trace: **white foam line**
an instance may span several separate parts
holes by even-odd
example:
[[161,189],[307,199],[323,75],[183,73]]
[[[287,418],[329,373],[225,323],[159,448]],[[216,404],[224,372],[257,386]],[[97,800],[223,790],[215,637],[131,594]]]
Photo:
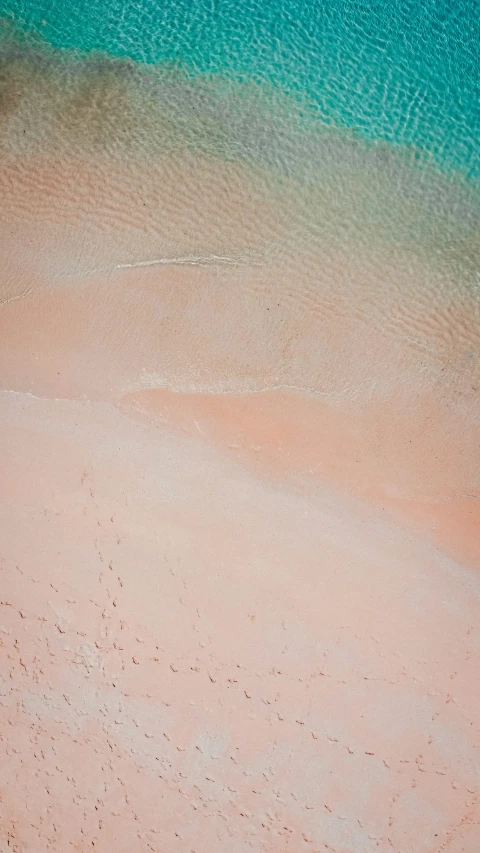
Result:
[[72,397],[67,398],[38,395],[28,391],[14,389],[2,388],[0,390],[0,398],[4,395],[10,395],[20,397],[27,397],[34,400],[52,402],[59,402],[71,404],[97,403],[103,403],[110,404],[109,401],[92,401],[86,398]]
[[245,257],[238,257],[209,255],[207,256],[185,256],[161,258],[130,263],[117,264],[113,266],[94,268],[83,273],[84,276],[91,275],[102,272],[110,272],[118,270],[139,268],[164,265],[197,265],[222,264],[236,266],[244,265],[263,266],[264,263]]
[[27,297],[33,293],[33,289],[30,288],[18,295],[5,298],[0,300],[0,305],[5,305],[22,299]]

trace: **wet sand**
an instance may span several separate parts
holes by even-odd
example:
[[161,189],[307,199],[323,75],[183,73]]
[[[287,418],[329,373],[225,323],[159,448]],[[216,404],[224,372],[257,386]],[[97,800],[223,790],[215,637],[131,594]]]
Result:
[[95,166],[89,161],[10,158],[3,167],[1,336],[2,550],[0,605],[2,770],[0,844],[19,853],[74,850],[131,851],[333,851],[337,853],[474,853],[480,844],[479,767],[480,430],[479,305],[474,276],[474,243],[467,228],[434,256],[427,238],[414,245],[360,232],[351,243],[310,239],[302,204],[292,208],[289,195],[262,183],[246,165],[169,160],[156,169]]

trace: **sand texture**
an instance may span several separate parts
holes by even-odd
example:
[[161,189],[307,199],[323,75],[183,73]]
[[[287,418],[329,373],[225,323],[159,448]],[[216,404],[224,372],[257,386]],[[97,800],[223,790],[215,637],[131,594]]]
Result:
[[[403,158],[326,133],[302,148],[289,124],[275,156],[247,121],[232,130],[225,98],[222,127],[205,106],[192,140],[167,134],[170,121],[190,120],[196,102],[185,80],[169,82],[185,106],[173,118],[128,95],[130,83],[101,68],[93,81],[58,85],[58,125],[51,100],[40,97],[57,79],[49,66],[34,76],[21,61],[6,101],[0,172],[1,555],[0,568],[0,853],[141,853],[476,853],[480,848],[480,305],[478,295],[478,220],[472,196],[461,182],[416,169]],[[136,103],[150,119],[132,121],[114,147],[115,111]],[[211,140],[209,120],[219,131],[213,151],[198,140]],[[292,168],[281,161],[280,150],[290,151]]]

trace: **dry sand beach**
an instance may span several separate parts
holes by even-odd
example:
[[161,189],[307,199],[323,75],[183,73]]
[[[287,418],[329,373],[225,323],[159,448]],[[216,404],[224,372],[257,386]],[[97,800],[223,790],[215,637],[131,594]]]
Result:
[[[0,170],[2,258],[0,323],[2,482],[0,592],[0,852],[66,852],[255,853],[476,853],[480,848],[480,323],[474,206],[464,188],[434,172],[416,196],[418,176],[380,150],[357,154],[349,139],[337,143],[358,160],[321,161],[332,178],[323,191],[284,173],[270,182],[251,161],[184,152],[126,158],[92,153],[91,138],[69,154],[74,126],[47,155],[38,119],[21,150],[21,100],[9,111]],[[379,214],[368,204],[373,175]]]

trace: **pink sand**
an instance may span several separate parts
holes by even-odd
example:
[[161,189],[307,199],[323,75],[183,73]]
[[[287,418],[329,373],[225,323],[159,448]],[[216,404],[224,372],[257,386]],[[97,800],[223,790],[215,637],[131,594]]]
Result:
[[[227,172],[214,191],[207,166],[198,190],[206,208],[196,249],[186,223],[189,200],[175,192],[175,179],[154,186],[165,195],[164,230],[154,231],[154,204],[141,220],[139,182],[124,183],[124,198],[105,182],[34,162],[30,175],[6,168],[0,184],[5,189],[0,353],[4,391],[1,394],[2,561],[0,566],[0,853],[477,853],[480,850],[480,501],[479,492],[480,377],[475,354],[480,332],[474,301],[437,288],[441,275],[421,258],[390,255],[386,246],[343,253],[318,249],[283,258],[268,250],[268,227],[254,229],[261,262],[111,269],[132,232],[126,262],[168,253],[223,254],[231,244],[228,204],[219,216]],[[265,219],[253,181],[241,202],[240,220]],[[64,200],[58,170],[75,175],[79,186]],[[249,227],[237,235],[239,251],[249,244]],[[82,218],[80,198],[97,213]],[[112,197],[111,221],[100,199]],[[285,240],[280,219],[271,228]]]

